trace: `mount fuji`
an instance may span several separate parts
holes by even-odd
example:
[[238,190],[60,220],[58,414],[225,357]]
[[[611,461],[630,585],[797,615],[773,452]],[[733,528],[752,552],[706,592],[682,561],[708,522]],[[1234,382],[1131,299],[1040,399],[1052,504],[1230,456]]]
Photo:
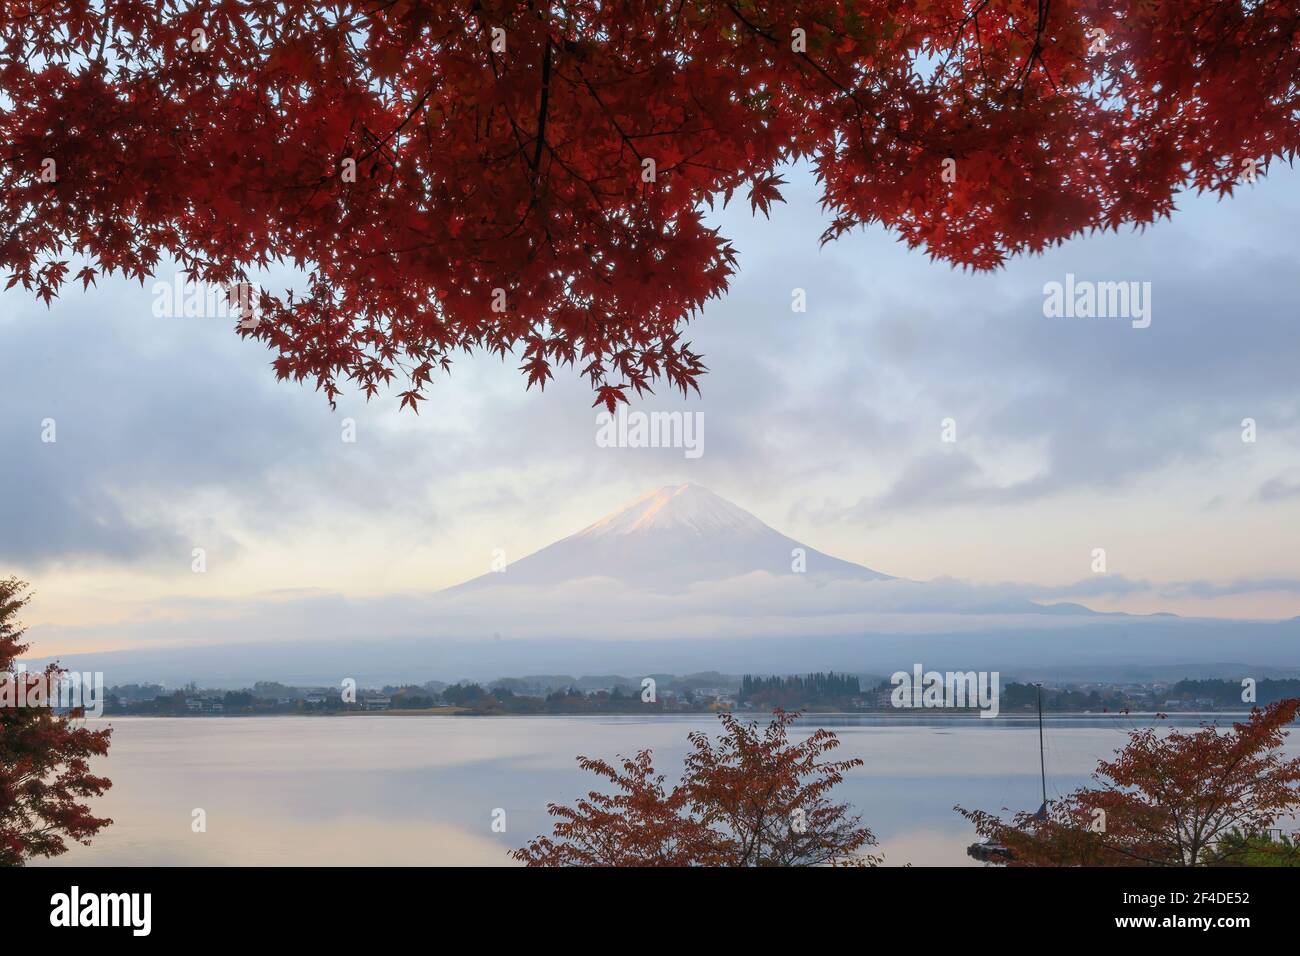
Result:
[[642,590],[677,592],[698,584],[736,578],[756,572],[787,576],[798,567],[812,580],[889,581],[894,577],[823,553],[774,530],[752,514],[699,485],[689,483],[661,487],[587,527],[508,565],[504,573],[488,573],[448,590],[463,591],[496,585],[553,586],[569,581],[588,578],[609,578]]
[[[268,598],[198,622],[188,645],[64,657],[72,670],[113,672],[124,679],[181,683],[200,677],[238,688],[260,679],[330,683],[341,673],[381,684],[432,676],[483,679],[531,673],[685,673],[707,669],[738,673],[798,673],[828,669],[887,674],[916,663],[976,670],[1018,669],[1021,673],[1123,676],[1145,673],[1161,676],[1264,674],[1267,668],[1300,668],[1300,622],[1235,621],[1093,611],[1079,604],[1038,604],[1035,585],[982,585],[949,578],[920,581],[894,577],[808,547],[770,527],[749,512],[696,484],[663,486],[614,513],[505,567],[444,590],[356,599],[330,593]],[[234,626],[246,637],[237,654],[221,639]],[[162,639],[173,636],[171,622],[161,620],[152,625]],[[285,641],[285,632],[314,635]]]

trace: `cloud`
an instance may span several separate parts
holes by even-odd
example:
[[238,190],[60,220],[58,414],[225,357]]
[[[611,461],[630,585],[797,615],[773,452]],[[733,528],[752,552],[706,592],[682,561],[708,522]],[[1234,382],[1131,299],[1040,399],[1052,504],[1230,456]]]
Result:
[[[48,313],[14,289],[0,296],[0,374],[5,402],[0,408],[0,560],[41,571],[68,564],[188,567],[190,548],[201,543],[226,566],[254,562],[271,543],[286,549],[279,573],[292,582],[294,541],[317,549],[322,528],[336,537],[338,576],[313,582],[341,590],[347,583],[347,551],[373,566],[403,566],[421,546],[446,551],[446,584],[482,566],[478,556],[508,540],[513,553],[535,549],[657,485],[688,479],[706,483],[760,513],[812,526],[785,530],[861,540],[865,529],[951,515],[985,523],[990,539],[1054,535],[1074,518],[1073,495],[1095,496],[1102,514],[1131,509],[1152,486],[1168,491],[1150,526],[1231,520],[1254,502],[1293,508],[1300,482],[1277,471],[1300,444],[1300,403],[1292,388],[1300,351],[1288,305],[1298,256],[1289,233],[1300,210],[1300,175],[1281,169],[1228,203],[1187,196],[1176,219],[1140,232],[1084,237],[991,274],[969,275],[929,261],[874,227],[821,248],[816,186],[805,168],[790,175],[789,203],[757,222],[738,204],[717,218],[740,251],[741,267],[728,297],[710,303],[686,332],[711,367],[698,398],[663,390],[638,400],[639,408],[703,411],[708,441],[703,459],[687,463],[676,449],[597,449],[590,389],[577,375],[562,370],[544,393],[526,391],[512,359],[478,356],[458,360],[449,379],[438,379],[420,416],[398,415],[391,395],[368,405],[346,392],[336,413],[306,384],[274,382],[268,352],[216,320],[153,318],[148,290],[110,279],[86,296],[69,289]],[[1043,317],[1041,285],[1070,271],[1082,278],[1151,281],[1154,307],[1152,327]],[[949,572],[944,541],[936,536],[925,576]],[[1258,447],[1239,442],[1239,423],[1247,414],[1261,422]],[[1009,576],[1030,576],[1008,545],[996,566]],[[1194,516],[1179,508],[1180,494],[1221,504]],[[49,416],[58,422],[58,444],[40,443],[40,422]],[[357,420],[358,443],[343,444],[339,427],[346,416]],[[957,445],[940,444],[940,421],[956,419]],[[1211,576],[1190,553],[1176,576]],[[808,312],[791,312],[791,290],[808,292]],[[1275,570],[1240,566],[1224,577]],[[1013,528],[1014,511],[1038,508]]]
[[[775,212],[776,242],[734,210],[721,223],[724,234],[737,237],[742,263],[736,293],[706,310],[698,341],[715,372],[703,381],[712,435],[736,433],[726,463],[760,494],[787,492],[789,517],[823,527],[848,522],[868,527],[937,509],[981,509],[990,517],[1023,506],[1099,491],[1120,506],[1155,480],[1179,491],[1199,485],[1204,501],[1256,465],[1238,439],[1242,416],[1268,423],[1274,458],[1300,448],[1300,409],[1289,372],[1300,360],[1300,343],[1292,333],[1287,277],[1300,265],[1280,210],[1300,211],[1296,175],[1280,169],[1273,181],[1222,204],[1189,195],[1174,218],[1144,231],[1083,237],[1039,256],[1016,259],[996,275],[969,275],[927,262],[923,269],[879,230],[870,229],[820,250],[801,243],[818,232],[814,185],[794,175],[789,204]],[[1044,318],[1042,285],[1069,272],[1088,279],[1153,283],[1153,323],[1147,330],[1104,320]],[[729,369],[742,369],[743,412],[731,406]],[[809,313],[789,313],[791,287],[808,289]],[[940,421],[951,416],[957,422],[957,446],[940,445]],[[1274,500],[1291,488],[1271,485]]]
[[[104,671],[110,684],[142,680],[215,682],[215,686],[246,686],[259,679],[335,684],[346,675],[377,686],[398,680],[485,678],[531,673],[792,672],[796,670],[896,668],[909,661],[997,669],[1042,665],[1099,666],[1244,662],[1279,667],[1300,664],[1297,623],[1092,614],[1058,606],[1026,613],[1024,595],[1070,591],[1011,584],[987,586],[952,580],[817,583],[805,576],[759,573],[702,585],[670,598],[597,577],[548,588],[504,587],[454,593],[404,594],[358,599],[327,591],[226,600],[171,599],[150,618],[116,626],[33,627],[30,632],[37,654],[57,654],[71,669]],[[132,643],[113,653],[95,651],[129,637]],[[1277,587],[1279,582],[1257,582],[1249,586]]]
[[1300,479],[1293,479],[1285,475],[1279,475],[1263,483],[1258,490],[1256,496],[1259,501],[1267,503],[1281,501],[1300,497]]
[[[240,341],[221,319],[153,317],[147,291],[109,280],[87,296],[73,290],[49,315],[11,289],[2,300],[13,312],[1,325],[0,375],[6,398],[0,417],[0,486],[0,559],[40,571],[52,564],[189,564],[191,548],[202,543],[214,557],[235,561],[255,536],[291,535],[329,521],[341,527],[385,516],[427,536],[440,526],[442,509],[427,493],[429,482],[450,475],[453,462],[479,439],[462,434],[454,421],[404,421],[394,414],[395,402],[364,404],[352,396],[332,412],[321,395],[300,384],[275,382],[267,353],[259,344]],[[356,443],[343,441],[343,422],[355,421]],[[497,505],[489,499],[477,506],[489,510]]]
[[1159,587],[1159,593],[1172,598],[1190,597],[1205,598],[1214,598],[1232,595],[1270,593],[1300,593],[1300,579],[1283,577],[1273,578],[1242,578],[1223,583],[1216,583],[1203,580],[1173,583]]
[[1147,580],[1133,580],[1121,575],[1105,574],[1092,576],[1066,585],[1029,587],[1026,589],[1041,599],[1081,599],[1105,597],[1121,597],[1152,592],[1157,587]]
[[111,626],[32,628],[32,637],[46,651],[108,642],[174,648],[231,642],[356,640],[355,653],[363,659],[370,640],[591,640],[603,642],[818,635],[853,635],[882,630],[898,633],[968,632],[988,629],[1071,628],[1099,620],[1082,608],[1064,617],[1051,602],[1138,594],[1207,597],[1260,592],[1300,592],[1300,579],[1244,579],[1219,586],[1203,581],[1160,583],[1131,580],[1117,575],[1097,576],[1059,587],[1022,583],[979,584],[948,578],[930,580],[826,581],[811,575],[755,573],[699,584],[672,596],[600,577],[571,580],[557,586],[529,587],[506,584],[478,589],[354,598],[329,590],[272,593],[240,599],[179,597],[156,602],[148,614]]

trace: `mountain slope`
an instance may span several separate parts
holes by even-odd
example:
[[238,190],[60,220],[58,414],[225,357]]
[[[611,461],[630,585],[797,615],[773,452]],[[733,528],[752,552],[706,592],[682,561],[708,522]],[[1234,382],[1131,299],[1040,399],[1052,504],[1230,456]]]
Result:
[[790,575],[798,549],[802,549],[806,575],[817,579],[890,580],[891,576],[824,554],[772,529],[753,515],[701,486],[689,483],[660,488],[582,530],[511,564],[501,573],[489,573],[451,589],[458,590],[497,585],[550,586],[577,579],[603,576],[646,590],[679,591],[701,582],[722,580],[756,572]]

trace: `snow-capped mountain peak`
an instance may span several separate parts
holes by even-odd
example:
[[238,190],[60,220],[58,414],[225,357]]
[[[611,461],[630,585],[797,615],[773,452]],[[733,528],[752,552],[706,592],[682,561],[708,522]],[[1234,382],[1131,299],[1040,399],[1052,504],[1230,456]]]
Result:
[[575,537],[590,538],[664,531],[690,531],[702,536],[718,533],[745,533],[758,534],[770,529],[751,514],[705,488],[692,483],[667,485],[653,491],[625,507],[601,519],[579,532]]

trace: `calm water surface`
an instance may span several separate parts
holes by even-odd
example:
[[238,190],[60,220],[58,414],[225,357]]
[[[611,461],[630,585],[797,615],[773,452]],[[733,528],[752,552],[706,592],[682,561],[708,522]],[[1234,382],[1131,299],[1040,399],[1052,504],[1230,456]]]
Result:
[[[709,717],[469,717],[369,715],[352,717],[115,718],[111,755],[94,766],[115,782],[93,810],[116,821],[88,847],[76,847],[52,863],[87,865],[415,865],[448,864],[509,865],[508,851],[549,830],[547,802],[571,802],[591,788],[594,778],[576,768],[576,754],[607,758],[652,747],[658,768],[676,781],[690,730],[715,731],[717,720]],[[797,726],[799,736],[818,726],[831,727],[843,741],[836,755],[864,759],[837,791],[876,833],[888,865],[976,865],[964,855],[974,831],[952,810],[954,804],[990,810],[1036,808],[1040,799],[1037,723],[1034,719],[853,716],[810,717]],[[1124,744],[1127,730],[1151,723],[1149,716],[1047,718],[1045,750],[1049,799],[1084,783],[1098,761]],[[192,832],[192,812],[206,811],[207,832]],[[505,810],[506,833],[492,832],[493,810]],[[1202,717],[1178,717],[1175,724],[1193,727]],[[1300,754],[1295,733],[1287,743],[1290,755]]]

